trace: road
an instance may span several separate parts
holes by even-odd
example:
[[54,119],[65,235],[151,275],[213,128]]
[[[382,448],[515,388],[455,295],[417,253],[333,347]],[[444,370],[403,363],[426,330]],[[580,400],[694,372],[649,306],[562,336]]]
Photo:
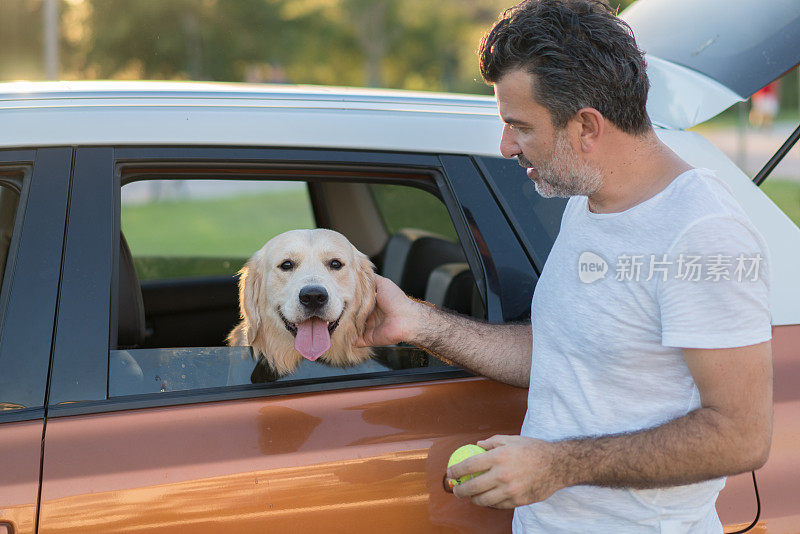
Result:
[[[759,130],[748,127],[743,132],[735,128],[707,127],[698,128],[698,132],[705,137],[721,150],[750,176],[754,176],[766,163],[798,125],[790,123],[776,123],[771,129]],[[772,177],[800,182],[800,142],[798,142],[771,174]]]

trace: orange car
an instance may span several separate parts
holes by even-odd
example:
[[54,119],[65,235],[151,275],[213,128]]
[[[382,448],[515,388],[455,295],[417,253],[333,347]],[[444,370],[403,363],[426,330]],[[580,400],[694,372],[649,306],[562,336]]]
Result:
[[[565,200],[539,198],[521,166],[498,155],[501,125],[493,98],[382,91],[210,84],[98,83],[0,84],[0,455],[0,534],[148,532],[342,532],[507,532],[512,513],[474,506],[445,492],[442,482],[448,456],[458,446],[500,433],[519,434],[528,392],[474,376],[409,346],[384,347],[360,367],[337,369],[305,361],[297,373],[271,383],[260,380],[248,347],[225,347],[225,336],[239,320],[235,272],[270,236],[295,227],[323,227],[339,230],[410,295],[496,323],[529,320],[532,291],[558,230]],[[776,54],[767,66],[752,67],[740,56],[727,58],[762,80],[726,79],[718,58],[713,80],[689,62],[707,59],[690,53],[709,36],[668,38],[686,44],[686,59],[658,57],[658,39],[647,42],[653,89],[650,112],[661,139],[686,160],[721,172],[771,247],[775,385],[775,423],[771,459],[758,473],[759,506],[750,473],[731,477],[717,502],[721,519],[731,532],[751,524],[760,508],[761,533],[800,532],[800,277],[800,231],[728,158],[698,134],[684,129],[747,96],[800,60],[800,15],[795,15],[789,56]],[[752,17],[771,11],[760,4]],[[737,2],[723,3],[734,16]]]

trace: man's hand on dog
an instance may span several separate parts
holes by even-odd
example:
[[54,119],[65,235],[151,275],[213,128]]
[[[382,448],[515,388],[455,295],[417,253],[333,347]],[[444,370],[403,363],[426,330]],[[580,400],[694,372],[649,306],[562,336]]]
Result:
[[409,341],[408,337],[413,330],[413,321],[417,316],[419,303],[409,298],[392,280],[374,274],[376,285],[376,304],[373,311],[367,319],[363,335],[357,340],[356,347],[390,345],[405,341]]
[[487,452],[473,456],[449,468],[447,472],[447,478],[458,478],[467,474],[485,472],[454,487],[453,492],[458,498],[470,498],[475,505],[506,509],[542,501],[567,485],[559,478],[557,460],[557,444],[520,436],[497,435],[483,441],[478,441],[477,445],[484,448]]

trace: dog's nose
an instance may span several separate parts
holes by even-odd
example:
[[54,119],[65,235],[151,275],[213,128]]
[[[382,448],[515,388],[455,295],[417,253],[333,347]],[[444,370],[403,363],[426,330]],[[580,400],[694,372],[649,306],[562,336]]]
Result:
[[328,293],[324,287],[317,285],[310,285],[302,288],[299,293],[299,300],[302,305],[310,309],[317,309],[322,307],[328,301]]

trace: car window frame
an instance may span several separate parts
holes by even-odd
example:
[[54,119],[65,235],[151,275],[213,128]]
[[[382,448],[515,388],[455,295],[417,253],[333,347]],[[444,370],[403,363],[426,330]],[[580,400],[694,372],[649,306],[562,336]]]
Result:
[[[434,371],[425,369],[393,371],[386,376],[354,378],[321,384],[317,381],[290,383],[281,386],[256,384],[218,388],[108,398],[108,369],[110,310],[116,307],[116,274],[118,267],[120,192],[123,171],[132,167],[184,162],[202,166],[220,162],[298,168],[306,164],[331,168],[352,167],[369,172],[405,171],[430,175],[432,181],[422,187],[437,192],[450,214],[487,309],[489,322],[502,322],[510,318],[500,299],[510,292],[500,281],[499,271],[508,261],[509,253],[529,274],[528,280],[535,282],[535,272],[499,209],[491,202],[480,208],[473,203],[482,195],[490,195],[477,169],[468,156],[375,152],[342,149],[320,150],[289,148],[231,147],[83,147],[77,148],[64,261],[63,283],[65,287],[60,296],[58,331],[70,333],[55,340],[48,415],[56,417],[78,414],[266,396],[443,379],[472,376],[467,371],[447,369]],[[488,249],[481,233],[481,224],[496,231],[498,226],[506,228],[506,242],[492,240]],[[90,247],[70,240],[70,234],[81,235],[90,227],[97,232]],[[456,199],[469,190],[471,211],[480,211],[479,215],[464,212]],[[396,178],[365,180],[357,180],[403,184],[409,181]],[[89,267],[94,276],[79,267],[88,258],[94,258]],[[112,223],[97,229],[98,221],[111,218]],[[500,265],[492,259],[495,254],[502,260]],[[230,179],[223,171],[217,178]],[[508,245],[515,251],[502,251]],[[529,299],[523,308],[529,310]]]
[[[27,391],[29,402],[25,408],[0,411],[0,423],[41,419],[46,415],[48,381],[61,265],[72,152],[70,147],[22,149],[0,150],[0,166],[22,174],[19,201],[17,207],[4,280],[4,289],[0,303],[0,390],[5,390],[1,379],[11,377],[15,382],[15,386]],[[3,362],[12,357],[17,367],[12,374],[3,370]],[[18,272],[35,273],[35,276],[18,276]]]
[[[543,221],[541,214],[536,212],[536,204],[530,205],[526,203],[524,212],[514,205],[513,199],[509,198],[511,191],[507,190],[508,179],[489,168],[488,163],[492,160],[499,160],[503,158],[480,156],[473,159],[483,175],[486,182],[526,251],[538,274],[540,275],[559,230],[561,221],[568,199],[561,197],[548,198],[542,197],[536,192],[532,181],[526,175],[524,169],[513,160],[505,160],[511,168],[518,173],[524,188],[529,190],[518,192],[523,197],[534,196],[536,203],[545,203],[549,217],[558,221]],[[557,225],[555,233],[550,240],[550,229],[546,226],[553,223]],[[545,236],[544,240],[539,236]]]

